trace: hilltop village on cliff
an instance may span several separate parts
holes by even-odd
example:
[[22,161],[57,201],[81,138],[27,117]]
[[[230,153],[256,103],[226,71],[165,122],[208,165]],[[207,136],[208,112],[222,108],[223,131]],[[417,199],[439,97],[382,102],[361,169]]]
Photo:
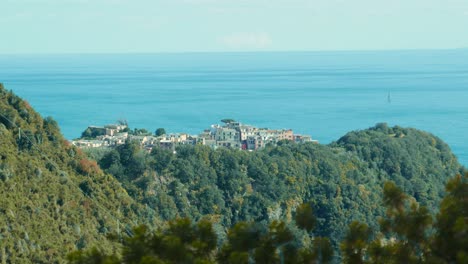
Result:
[[292,129],[284,129],[274,130],[266,128],[258,128],[250,125],[246,125],[231,119],[222,119],[223,125],[213,125],[198,135],[192,135],[185,133],[175,133],[167,134],[162,130],[165,133],[157,133],[153,135],[145,130],[136,133],[130,130],[125,123],[107,125],[103,127],[91,126],[87,128],[80,139],[73,140],[72,144],[81,148],[97,148],[117,146],[123,144],[128,140],[133,141],[138,141],[142,147],[149,151],[156,147],[174,150],[177,145],[205,145],[214,149],[222,147],[253,151],[263,148],[268,144],[276,145],[279,141],[286,140],[298,143],[313,142],[318,144],[318,140],[312,140],[311,136],[305,135],[294,134]]

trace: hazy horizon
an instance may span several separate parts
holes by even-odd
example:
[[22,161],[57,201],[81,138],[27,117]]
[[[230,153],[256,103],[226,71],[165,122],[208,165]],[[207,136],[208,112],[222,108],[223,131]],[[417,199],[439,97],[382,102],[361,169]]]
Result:
[[165,53],[253,51],[321,51],[453,49],[468,48],[468,2],[457,0],[415,0],[411,1],[397,0],[392,2],[369,0],[344,1],[336,0],[251,0],[247,1],[221,0],[141,0],[137,1],[123,0],[5,0],[0,3],[1,10],[0,23],[0,34],[4,41],[0,42],[0,54],[44,54],[57,53],[61,54],[104,53]]
[[458,48],[431,48],[409,49],[355,49],[329,50],[325,49],[321,50],[270,50],[266,51],[260,50],[232,51],[185,51],[163,52],[153,51],[145,52],[147,51],[131,52],[88,52],[84,53],[80,52],[47,53],[0,53],[0,56],[16,56],[14,55],[23,56],[45,56],[52,55],[50,56],[59,55],[151,55],[190,54],[236,54],[259,53],[267,54],[270,53],[357,53],[380,52],[418,52],[433,51],[435,52],[452,51],[468,50],[468,47],[462,47]]

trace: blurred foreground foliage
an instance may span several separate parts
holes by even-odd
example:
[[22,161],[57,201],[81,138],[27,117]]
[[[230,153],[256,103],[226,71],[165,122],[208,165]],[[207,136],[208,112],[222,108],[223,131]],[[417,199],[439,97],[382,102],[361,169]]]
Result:
[[[315,217],[309,203],[297,207],[295,218],[295,227],[307,232],[310,236],[309,241],[300,243],[291,226],[282,221],[273,221],[266,229],[253,222],[238,222],[228,232],[225,243],[216,248],[217,238],[211,222],[203,219],[195,225],[187,218],[171,221],[166,229],[150,233],[145,226],[135,228],[135,236],[125,239],[121,252],[122,257],[107,255],[95,249],[87,252],[79,251],[69,255],[69,262],[76,264],[124,263],[250,263],[264,264],[283,263],[331,263],[333,259],[333,249],[328,238],[314,236]],[[385,183],[383,196],[386,209],[386,216],[380,220],[380,230],[372,230],[367,224],[354,221],[350,225],[344,239],[341,243],[342,263],[468,263],[468,176],[458,176],[447,183],[447,195],[442,201],[440,209],[434,222],[426,208],[409,199],[393,182]]]

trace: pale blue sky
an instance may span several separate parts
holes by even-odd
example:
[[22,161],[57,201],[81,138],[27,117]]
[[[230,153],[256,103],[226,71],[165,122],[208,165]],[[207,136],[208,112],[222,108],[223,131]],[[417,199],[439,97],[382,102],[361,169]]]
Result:
[[164,52],[239,51],[354,50],[396,49],[443,49],[468,47],[468,0],[191,0],[0,0],[0,54],[19,53],[81,53]]

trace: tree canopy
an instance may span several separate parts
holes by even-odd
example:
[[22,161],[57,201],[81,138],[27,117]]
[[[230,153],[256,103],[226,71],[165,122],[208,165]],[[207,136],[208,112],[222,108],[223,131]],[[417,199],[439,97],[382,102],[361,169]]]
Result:
[[[309,242],[299,242],[300,238],[293,230],[298,227],[310,233],[314,231],[315,216],[309,204],[302,204],[297,208],[295,225],[276,220],[272,222],[265,228],[254,222],[239,222],[229,229],[226,241],[216,249],[217,239],[212,223],[206,219],[194,224],[187,218],[170,221],[167,228],[151,233],[144,225],[136,228],[132,237],[126,238],[120,254],[107,255],[95,249],[90,251],[77,251],[69,256],[70,262],[75,264],[88,263],[224,263],[228,264],[241,263],[269,264],[280,263],[332,263],[334,251],[328,239],[311,235]],[[372,230],[367,224],[354,221],[350,224],[347,232],[341,244],[342,263],[353,264],[380,263],[466,263],[468,259],[467,223],[468,211],[468,176],[463,177],[459,175],[447,183],[447,194],[443,200],[434,225],[427,209],[419,205],[405,194],[392,182],[386,182],[383,189],[383,202],[386,207],[386,217],[380,221],[380,230]],[[121,254],[121,258],[115,256]]]
[[385,182],[391,180],[431,213],[435,212],[444,192],[443,187],[449,176],[461,172],[461,167],[444,142],[430,134],[414,129],[378,125],[367,130],[351,132],[330,145],[306,144],[281,144],[253,152],[248,152],[223,148],[214,150],[206,146],[179,146],[175,152],[155,147],[150,154],[139,149],[137,142],[129,142],[104,154],[98,161],[101,168],[115,176],[134,199],[152,209],[164,220],[170,220],[176,217],[187,217],[196,220],[206,217],[216,219],[216,229],[222,240],[226,238],[226,229],[241,221],[254,221],[266,228],[271,221],[280,220],[292,221],[292,213],[298,205],[306,202],[310,204],[316,219],[307,229],[314,229],[314,236],[329,238],[336,252],[350,222],[363,221],[375,230],[379,225],[378,218],[386,215],[381,193]]
[[156,128],[155,135],[156,136],[161,136],[166,134],[166,130],[163,128],[158,128],[157,130]]
[[[100,261],[119,261],[126,253],[120,251],[121,246],[139,244],[131,238],[140,237],[153,241],[164,253],[153,253],[147,262],[168,261],[171,250],[176,247],[185,249],[179,257],[205,263],[215,261],[242,262],[245,258],[260,263],[288,260],[293,264],[311,258],[323,263],[333,260],[377,261],[397,252],[403,261],[425,261],[429,256],[437,263],[452,263],[466,259],[466,193],[466,178],[450,181],[445,191],[443,187],[451,176],[462,172],[462,168],[446,144],[431,134],[411,128],[391,127],[381,123],[369,129],[351,132],[330,145],[282,143],[259,151],[250,152],[221,148],[214,150],[204,146],[179,146],[175,152],[156,147],[149,153],[131,140],[115,148],[90,150],[86,154],[64,139],[55,120],[41,117],[25,101],[0,86],[0,219],[0,261],[9,263],[34,262],[38,263],[63,262],[67,252],[97,246],[96,251],[83,251],[77,254],[93,255]],[[138,134],[150,133],[143,129],[128,130]],[[146,229],[131,229],[145,223]],[[181,234],[193,234],[183,239],[177,238]],[[403,227],[402,222],[417,228]],[[247,241],[256,238],[256,245]]]

